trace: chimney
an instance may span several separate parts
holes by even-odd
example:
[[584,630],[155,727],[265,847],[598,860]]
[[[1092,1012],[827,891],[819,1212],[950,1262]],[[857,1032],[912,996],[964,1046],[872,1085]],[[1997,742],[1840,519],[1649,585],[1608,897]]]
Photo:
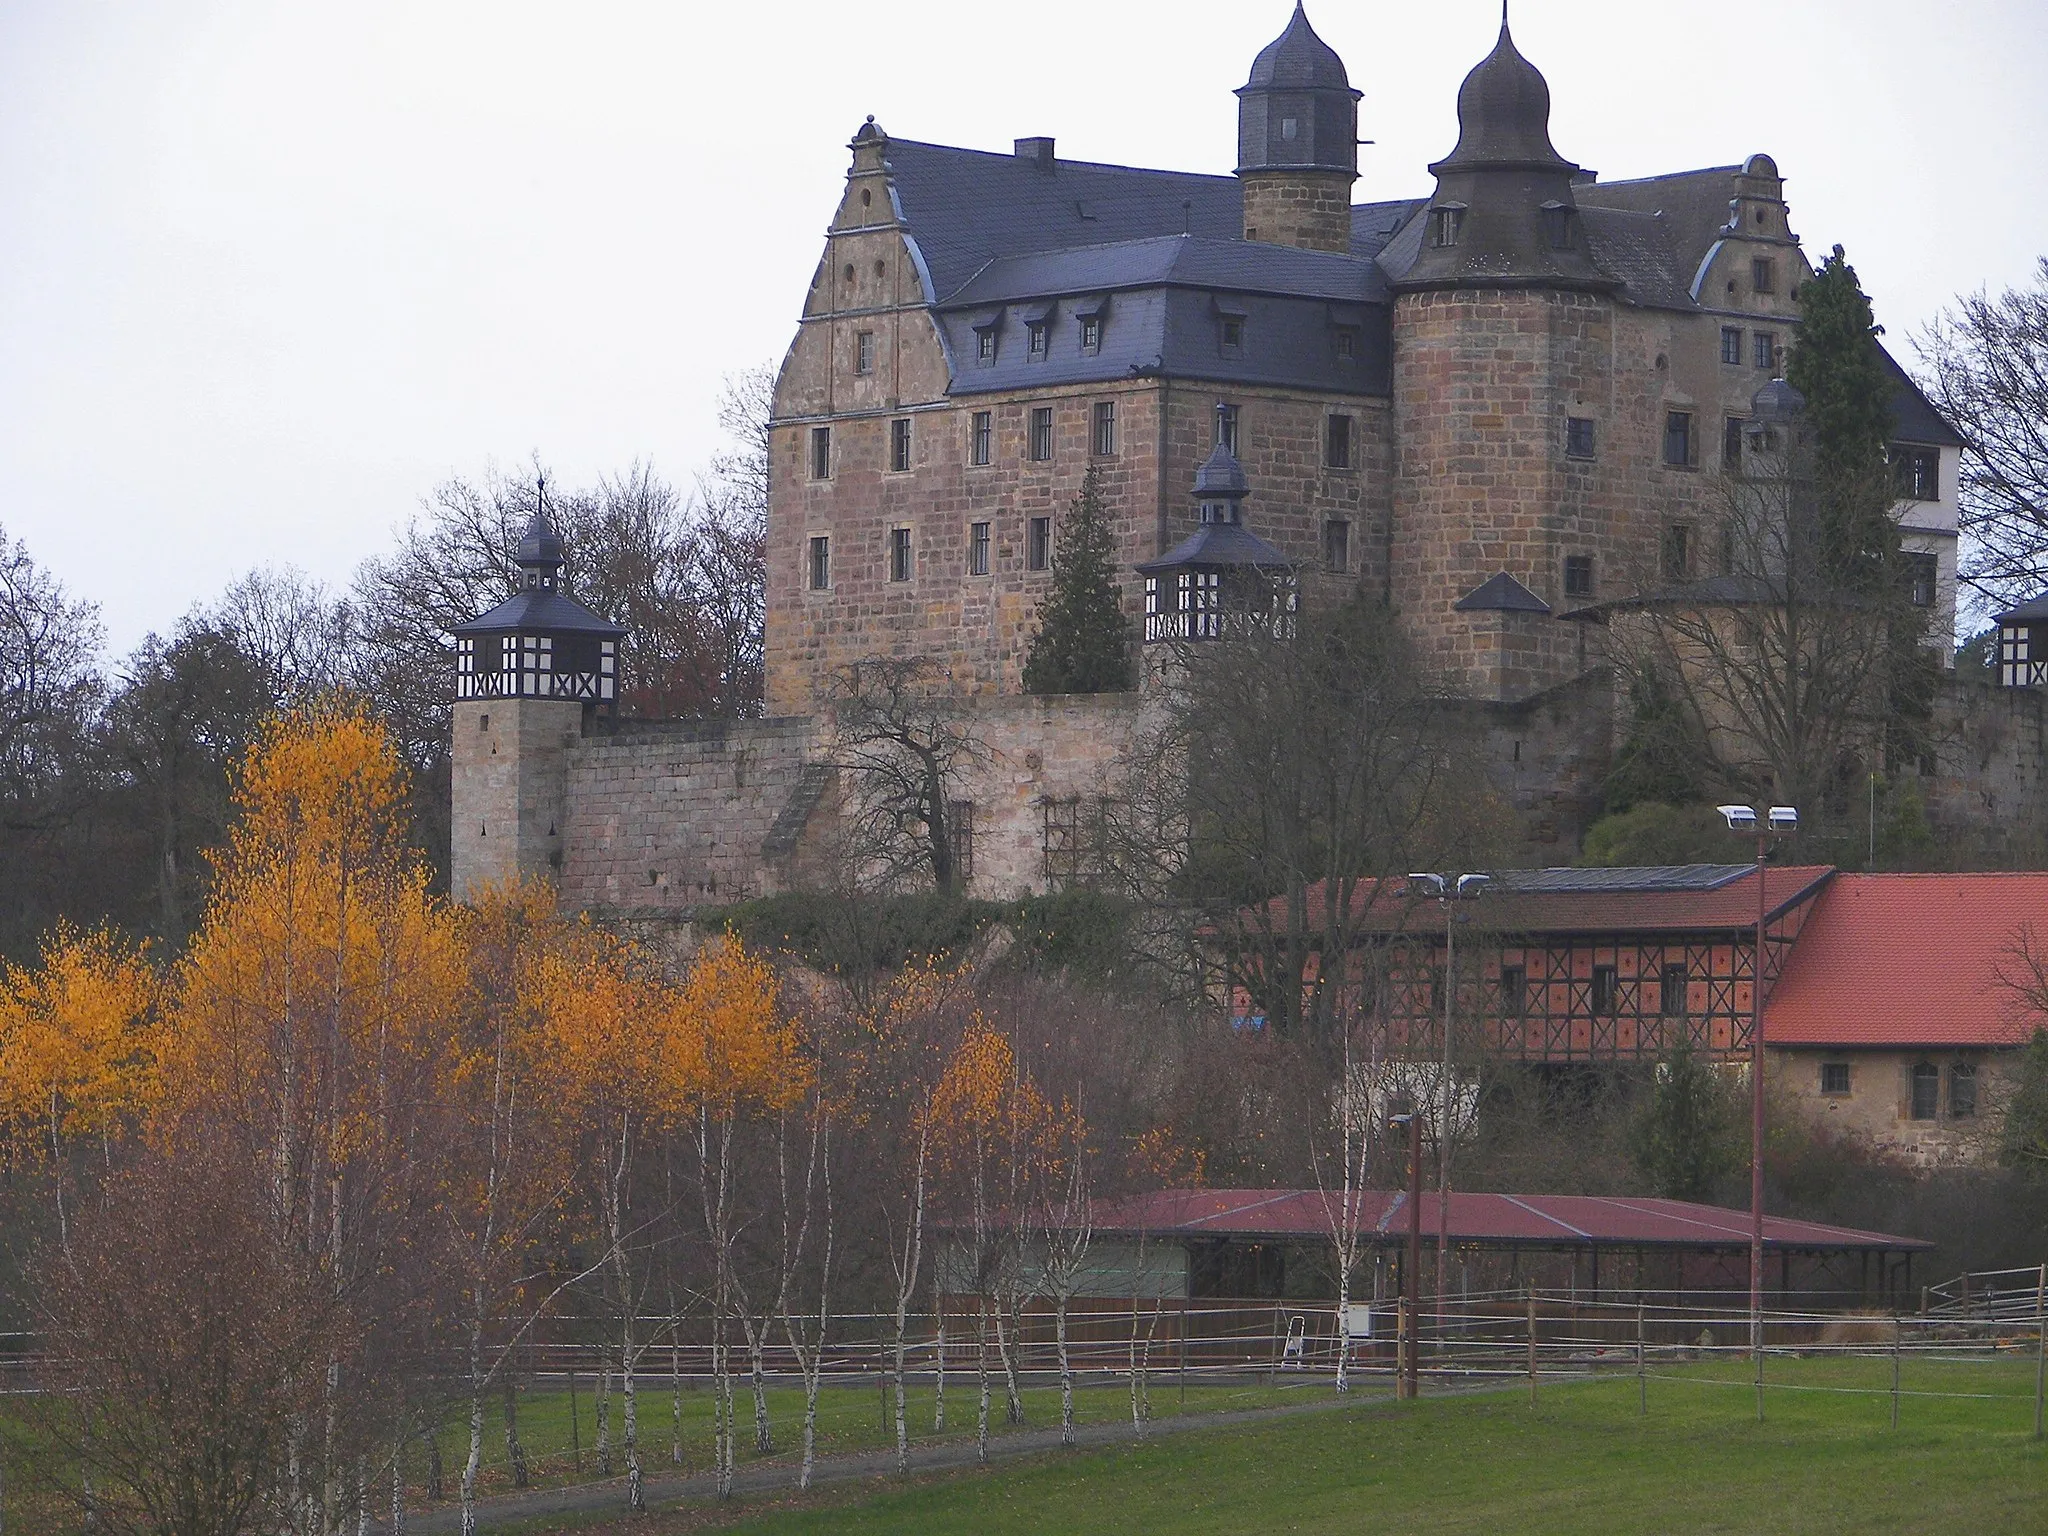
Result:
[[1035,165],[1040,171],[1049,173],[1054,170],[1056,165],[1054,149],[1055,141],[1052,137],[1017,138],[1014,142],[1014,154],[1018,159]]

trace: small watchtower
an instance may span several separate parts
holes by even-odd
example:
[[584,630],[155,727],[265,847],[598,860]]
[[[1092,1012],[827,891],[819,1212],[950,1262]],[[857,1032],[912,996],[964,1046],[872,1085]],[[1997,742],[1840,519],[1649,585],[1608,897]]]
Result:
[[513,554],[515,592],[485,614],[455,627],[457,671],[453,729],[451,887],[458,901],[468,899],[485,886],[518,878],[549,877],[560,867],[568,753],[593,719],[616,709],[619,643],[626,632],[561,591],[564,544],[547,515],[543,485],[541,502]]
[[1238,176],[1242,184],[1244,238],[1250,240],[1349,255],[1351,245],[1351,189],[1357,177],[1357,106],[1361,93],[1351,87],[1342,58],[1316,34],[1298,2],[1286,30],[1257,55],[1245,86],[1239,88]]
[[1156,560],[1135,566],[1145,581],[1144,641],[1148,644],[1176,641],[1213,641],[1259,628],[1291,629],[1299,600],[1294,561],[1242,525],[1242,505],[1250,493],[1249,481],[1223,435],[1220,408],[1217,445],[1197,473],[1195,488],[1202,523],[1196,532]]
[[2048,686],[2048,592],[1994,617],[1998,630],[1998,683],[2005,688],[2035,688]]

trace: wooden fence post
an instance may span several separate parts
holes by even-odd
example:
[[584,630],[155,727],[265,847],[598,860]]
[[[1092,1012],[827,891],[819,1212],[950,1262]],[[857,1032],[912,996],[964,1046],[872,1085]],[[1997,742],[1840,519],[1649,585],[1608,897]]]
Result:
[[1639,1388],[1639,1414],[1647,1416],[1647,1389],[1645,1323],[1645,1304],[1639,1299],[1638,1306],[1636,1348],[1636,1363]]
[[1538,1390],[1538,1345],[1536,1299],[1532,1287],[1527,1294],[1527,1367],[1531,1407],[1536,1406]]
[[572,1464],[575,1472],[580,1475],[582,1468],[580,1438],[580,1423],[576,1384],[577,1374],[572,1353],[569,1373],[569,1392],[571,1412],[572,1442]]
[[2044,1432],[2044,1386],[2048,1386],[2048,1262],[2040,1267],[2037,1289],[2036,1322],[2037,1326],[2037,1361],[2034,1415],[2034,1439],[2042,1439]]
[[1899,1421],[1902,1332],[1902,1319],[1895,1315],[1892,1357],[1890,1423],[1892,1429],[1896,1431]]

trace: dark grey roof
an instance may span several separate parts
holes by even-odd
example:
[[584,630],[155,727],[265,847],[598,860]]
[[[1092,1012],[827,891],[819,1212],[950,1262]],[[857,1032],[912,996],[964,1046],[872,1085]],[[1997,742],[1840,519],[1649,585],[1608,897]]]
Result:
[[1451,155],[1432,170],[1483,165],[1541,166],[1567,165],[1552,145],[1548,132],[1551,99],[1544,76],[1516,50],[1505,17],[1494,50],[1467,74],[1457,98],[1461,135]]
[[1725,865],[1698,864],[1674,866],[1600,868],[1557,868],[1499,871],[1491,877],[1495,889],[1520,893],[1639,892],[1702,891],[1718,889],[1750,874],[1755,866],[1745,863]]
[[1993,616],[1992,622],[1996,624],[2025,623],[2048,620],[2048,593],[2044,593],[2014,608]]
[[1647,308],[1691,310],[1697,308],[1690,291],[1691,273],[1679,257],[1669,221],[1656,215],[1581,205],[1580,220],[1587,237],[1588,251],[1597,267],[1623,284],[1619,298]]
[[1391,297],[1384,275],[1370,259],[1254,242],[1177,234],[996,257],[944,301],[943,308],[983,306],[1006,301],[1147,287],[1171,286],[1337,300],[1352,303],[1387,303]]
[[1050,171],[1020,157],[891,138],[884,153],[902,218],[924,263],[931,302],[947,299],[993,258],[1187,232],[1218,240],[1242,239],[1242,196],[1238,179],[1056,159]]
[[1728,165],[1620,182],[1580,182],[1573,189],[1579,209],[1608,208],[1662,216],[1683,286],[1690,299],[1692,279],[1727,225],[1740,166]]
[[1155,560],[1140,563],[1134,568],[1141,574],[1157,574],[1189,566],[1234,566],[1273,569],[1291,569],[1296,563],[1272,545],[1238,523],[1205,523],[1195,533]]
[[1299,1],[1284,32],[1257,55],[1244,90],[1268,89],[1294,91],[1327,89],[1348,90],[1351,86],[1341,57],[1314,32]]
[[1880,343],[1880,351],[1894,380],[1894,392],[1891,404],[1893,423],[1892,434],[1895,440],[1916,444],[1962,448],[1967,446],[1966,441],[1926,396],[1915,381]]
[[1550,605],[1514,577],[1502,570],[1454,603],[1454,611],[1494,611],[1550,613]]
[[1413,198],[1394,201],[1353,205],[1351,251],[1354,256],[1376,258],[1396,236],[1415,221],[1416,217],[1428,204],[1427,198]]
[[575,633],[617,638],[626,634],[622,627],[605,620],[574,599],[555,591],[529,589],[520,591],[486,613],[453,628],[456,635],[515,632],[560,634]]
[[558,568],[564,563],[564,547],[562,539],[549,520],[543,507],[536,510],[515,549],[514,563],[521,566],[536,566]]
[[1754,393],[1751,400],[1751,414],[1758,421],[1786,420],[1803,413],[1807,405],[1806,397],[1781,376],[1770,380]]
[[1196,498],[1241,500],[1249,495],[1249,482],[1241,464],[1224,441],[1219,439],[1209,456],[1198,469],[1195,481]]

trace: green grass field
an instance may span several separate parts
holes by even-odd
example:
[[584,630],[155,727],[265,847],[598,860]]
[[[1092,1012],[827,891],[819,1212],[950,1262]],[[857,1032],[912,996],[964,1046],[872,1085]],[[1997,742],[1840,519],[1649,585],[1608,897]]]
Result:
[[[2032,1532],[2048,1530],[2048,1447],[2032,1439],[2032,1361],[1908,1363],[1898,1431],[1889,1428],[1889,1362],[1879,1359],[1773,1361],[1767,1421],[1758,1425],[1744,1364],[1675,1367],[1649,1384],[1649,1414],[1641,1415],[1633,1377],[1545,1384],[1535,1409],[1520,1389],[1395,1405],[1376,1398],[1325,1414],[1161,1438],[1147,1444],[1045,1457],[984,1472],[934,1477],[898,1489],[827,1492],[821,1501],[738,1518],[732,1529],[760,1536],[829,1533],[1155,1532],[1177,1536],[1251,1532],[1719,1533]],[[698,1528],[702,1512],[654,1519]]]

